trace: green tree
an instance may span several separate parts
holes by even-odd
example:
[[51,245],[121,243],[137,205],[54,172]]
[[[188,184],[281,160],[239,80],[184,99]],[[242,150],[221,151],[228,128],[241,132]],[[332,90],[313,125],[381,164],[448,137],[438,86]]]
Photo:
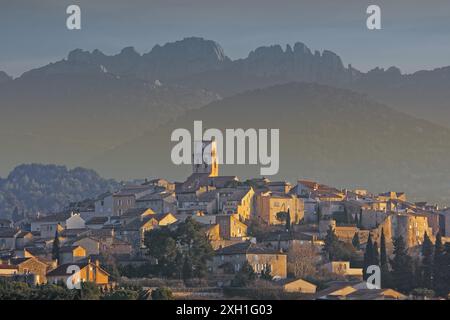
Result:
[[37,287],[33,289],[32,297],[29,298],[32,300],[72,300],[79,299],[79,290],[71,290],[67,288],[64,284],[60,285],[46,284]]
[[384,231],[383,227],[381,231],[380,244],[380,260],[381,282],[381,286],[384,288],[388,288],[391,284],[389,267],[389,263],[387,254],[386,243],[384,232]]
[[184,258],[188,260],[191,270],[190,274],[199,277],[204,277],[207,273],[207,263],[212,258],[214,251],[207,237],[202,228],[201,224],[189,217],[178,228],[175,233],[175,238],[179,241]]
[[265,269],[261,272],[261,276],[260,274],[261,279],[268,280],[272,280],[273,278],[271,272],[269,268],[263,268]]
[[281,212],[277,212],[276,215],[277,220],[281,222],[286,222],[287,218],[287,212],[285,211],[279,211]]
[[27,300],[32,298],[33,293],[31,288],[27,284],[19,282],[15,282],[9,279],[1,277],[0,280],[0,301],[7,300]]
[[444,256],[445,261],[444,266],[445,266],[444,273],[444,280],[443,282],[445,286],[442,291],[444,292],[443,296],[444,296],[446,292],[448,298],[450,298],[450,243],[446,241],[444,248],[445,253]]
[[172,292],[169,288],[165,287],[161,287],[154,290],[153,290],[151,294],[152,300],[173,300],[173,296]]
[[360,208],[359,215],[359,225],[360,229],[362,226],[362,222],[363,210],[364,209]]
[[325,238],[325,244],[323,249],[327,256],[330,262],[331,261],[346,260],[350,260],[354,254],[355,250],[352,244],[343,242],[338,239],[335,233],[335,230],[330,226],[328,230],[327,229],[327,234]]
[[58,265],[60,262],[60,246],[59,235],[58,230],[56,230],[54,239],[52,247],[52,259],[57,260]]
[[317,206],[317,212],[316,210],[317,218],[317,224],[319,225],[322,218],[322,210],[320,206],[320,203],[318,203]]
[[101,292],[99,288],[95,283],[91,282],[84,282],[82,283],[81,284],[81,290],[80,294],[81,300],[99,300],[101,296]]
[[193,271],[193,267],[191,262],[190,262],[188,257],[184,258],[184,259],[182,271],[182,276],[184,280],[191,279],[193,275],[192,273]]
[[148,251],[148,255],[157,260],[157,265],[156,271],[160,276],[171,277],[180,275],[181,266],[175,262],[179,252],[176,241],[170,229],[166,227],[162,228],[154,229],[146,233],[144,241]]
[[358,214],[355,214],[354,221],[354,223],[358,229],[360,226],[358,216]]
[[422,258],[422,264],[420,274],[420,283],[423,288],[433,289],[433,266],[434,248],[433,244],[428,235],[426,231],[424,234],[424,239],[421,250]]
[[392,282],[394,289],[404,293],[408,293],[415,287],[414,280],[413,263],[412,259],[408,254],[406,246],[404,241],[401,236],[394,239],[394,252],[393,250],[394,257],[391,261],[392,270],[391,274]]
[[286,217],[286,221],[285,226],[286,231],[290,231],[291,229],[291,222],[290,209],[288,209]]
[[348,209],[346,205],[344,205],[343,212],[344,217],[347,224],[351,224],[353,221],[352,215],[351,215],[349,210]]
[[330,226],[327,232],[324,242],[324,246],[323,250],[327,253],[328,259],[333,262],[335,255],[335,249],[339,241],[335,233],[335,230]]
[[359,232],[355,232],[355,233],[352,239],[352,244],[356,250],[360,250],[360,245],[361,245],[360,243]]
[[166,227],[152,230],[147,233],[144,241],[148,249],[148,254],[157,260],[157,271],[161,276],[170,277],[175,277],[187,279],[193,276],[200,277],[206,276],[207,272],[207,262],[212,258],[213,250],[209,241],[201,225],[193,219],[189,217],[173,231]]
[[367,273],[367,271],[368,267],[375,264],[374,257],[374,249],[372,240],[372,236],[369,232],[369,234],[365,249],[363,265],[363,279],[366,280],[371,275]]
[[448,292],[448,286],[449,286],[446,282],[447,275],[448,269],[448,264],[446,260],[445,250],[442,241],[442,237],[440,233],[441,232],[437,232],[436,239],[434,249],[433,274],[433,284],[434,290],[438,296],[447,296]]
[[411,291],[412,296],[413,296],[420,299],[429,299],[434,297],[435,295],[434,291],[430,289],[426,288],[416,288]]
[[120,289],[111,293],[105,294],[102,298],[102,300],[137,300],[139,296],[139,292],[137,291],[126,289]]
[[256,279],[256,275],[253,269],[249,263],[245,262],[242,266],[240,270],[236,273],[231,283],[231,286],[236,287],[246,287]]
[[375,265],[379,266],[380,262],[379,261],[379,253],[378,244],[376,240],[373,244],[373,265]]

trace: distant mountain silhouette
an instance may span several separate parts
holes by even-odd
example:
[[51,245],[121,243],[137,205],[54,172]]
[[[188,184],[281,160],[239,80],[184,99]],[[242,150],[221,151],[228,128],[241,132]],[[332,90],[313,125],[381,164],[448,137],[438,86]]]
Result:
[[8,74],[3,71],[0,71],[0,85],[3,84],[12,80],[12,77],[8,75]]
[[118,76],[141,80],[152,83],[157,80],[166,84],[180,85],[197,89],[206,89],[222,96],[229,96],[249,90],[295,81],[315,82],[349,89],[368,94],[384,103],[391,105],[401,111],[450,127],[450,66],[427,71],[419,71],[412,74],[403,74],[396,66],[386,69],[376,68],[366,73],[358,71],[350,65],[344,66],[340,57],[334,52],[327,50],[320,52],[309,49],[305,44],[298,42],[292,46],[288,45],[284,49],[279,45],[260,47],[251,52],[246,58],[233,61],[227,57],[220,45],[213,41],[195,37],[191,37],[161,46],[157,45],[149,52],[141,55],[131,47],[124,48],[119,54],[108,56],[97,50],[90,52],[77,49],[70,52],[67,59],[25,73],[22,77],[27,78],[32,75],[74,75],[103,72]]
[[[193,132],[193,120],[203,120],[204,131],[208,128],[280,128],[280,173],[274,179],[287,179],[294,182],[297,178],[306,177],[343,187],[366,187],[373,191],[382,191],[388,189],[405,191],[414,198],[449,203],[450,168],[447,163],[450,156],[450,130],[410,116],[378,103],[361,94],[328,86],[305,83],[291,83],[248,92],[218,101],[197,110],[189,111],[186,116],[149,132],[141,137],[112,150],[86,165],[97,169],[106,176],[127,175],[162,176],[181,180],[191,172],[190,166],[176,166],[171,163],[170,156],[171,149],[175,144],[170,141],[171,131],[177,128],[185,128]],[[259,175],[259,166],[233,166],[221,167],[221,174],[238,175],[244,178]]]
[[[68,58],[25,73],[19,78],[2,82],[0,73],[0,107],[2,115],[0,119],[0,144],[2,148],[2,156],[0,160],[0,174],[5,174],[16,165],[25,161],[47,162],[71,165],[76,165],[108,149],[138,136],[143,132],[173,118],[180,116],[187,110],[200,107],[220,98],[217,94],[205,90],[168,83],[162,80],[145,80],[133,75],[118,72],[127,68],[127,61],[132,65],[135,61],[132,49],[124,49],[118,56],[108,57],[102,54],[97,50],[92,53],[75,50],[70,53]],[[193,49],[193,54],[199,53]]]
[[[406,132],[412,130],[404,127],[403,117],[416,120],[406,114],[425,119],[450,128],[450,67],[404,74],[395,66],[387,69],[377,68],[365,73],[344,64],[338,55],[328,50],[321,52],[310,50],[305,44],[299,43],[283,48],[279,45],[257,48],[245,58],[234,60],[227,57],[220,45],[213,41],[193,37],[155,47],[148,53],[140,54],[130,47],[124,49],[118,54],[109,56],[98,50],[89,52],[78,49],[71,51],[67,58],[27,72],[14,80],[0,72],[0,143],[2,150],[0,161],[0,174],[4,175],[20,162],[49,162],[74,166],[88,162],[91,158],[100,159],[109,150],[122,149],[125,144],[133,145],[141,135],[158,127],[164,129],[166,123],[184,117],[185,113],[226,97],[230,98],[243,92],[294,82],[304,82],[322,84],[366,94],[370,105],[378,101],[404,113],[397,117],[400,127]],[[243,116],[248,117],[247,126],[254,127],[265,120],[256,109],[241,103],[240,108],[241,115],[234,115],[236,122]],[[123,178],[138,174],[138,170],[127,168],[113,172],[106,169],[116,167],[103,158],[103,164],[96,162],[96,168]],[[136,159],[140,153],[128,153],[124,167],[135,161],[147,161],[147,170],[151,169],[150,158]],[[408,143],[428,145],[431,134],[422,139],[422,134],[414,134]],[[273,110],[284,103],[282,95],[275,95],[271,100]],[[437,141],[446,129],[423,122],[435,131]],[[316,118],[319,128],[329,124],[332,129],[335,124]],[[402,153],[407,146],[399,143],[396,147],[397,153]],[[427,155],[416,154],[418,160],[433,153],[432,147]],[[278,112],[273,111],[277,117],[289,117]],[[307,107],[309,99],[303,99],[302,106]],[[384,126],[380,123],[379,134],[383,134]],[[226,117],[223,110],[216,116]],[[404,136],[396,131],[394,137]],[[385,149],[380,146],[379,153],[383,153]],[[207,108],[219,105],[212,103]],[[365,137],[372,140],[372,134]],[[224,104],[224,108],[233,108]]]

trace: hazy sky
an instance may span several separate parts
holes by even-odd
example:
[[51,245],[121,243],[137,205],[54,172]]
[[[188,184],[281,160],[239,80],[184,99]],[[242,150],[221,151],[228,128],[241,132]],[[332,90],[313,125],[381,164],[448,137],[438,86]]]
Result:
[[[450,65],[450,0],[286,0],[61,0],[0,0],[0,69],[16,76],[27,70],[64,58],[71,49],[78,48],[92,50],[96,48],[108,54],[118,53],[124,46],[133,46],[141,53],[149,51],[154,45],[176,40],[189,36],[199,36],[217,41],[231,58],[247,57],[249,51],[259,46],[273,44],[292,44],[298,41],[304,42],[312,49],[329,49],[340,55],[344,62],[364,71],[377,66],[388,67],[394,64],[407,72]],[[82,31],[70,31],[66,29],[66,7],[71,4],[79,4],[82,10]],[[366,28],[366,9],[369,4],[378,4],[382,10],[382,30],[370,31]]]

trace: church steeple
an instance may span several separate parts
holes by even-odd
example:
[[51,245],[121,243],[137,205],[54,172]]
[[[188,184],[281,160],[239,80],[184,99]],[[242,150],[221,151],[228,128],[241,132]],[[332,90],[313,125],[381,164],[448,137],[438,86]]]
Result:
[[214,177],[218,176],[218,169],[217,148],[215,140],[204,140],[200,141],[194,141],[193,163],[193,173],[198,173],[209,174],[210,177]]

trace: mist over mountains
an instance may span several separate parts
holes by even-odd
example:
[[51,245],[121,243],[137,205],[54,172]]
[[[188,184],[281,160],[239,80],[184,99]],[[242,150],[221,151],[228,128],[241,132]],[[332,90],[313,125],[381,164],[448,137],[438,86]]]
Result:
[[[293,181],[298,178],[304,177],[343,187],[361,187],[380,192],[388,189],[405,190],[414,198],[450,203],[449,185],[450,169],[448,162],[450,155],[450,130],[413,117],[376,102],[366,96],[346,90],[323,85],[304,83],[290,83],[251,91],[221,100],[199,109],[188,112],[184,117],[166,124],[163,128],[148,132],[137,139],[112,150],[88,164],[108,176],[121,172],[131,176],[140,172],[147,176],[164,175],[172,179],[183,179],[191,170],[189,165],[176,166],[171,163],[170,154],[175,142],[170,142],[171,132],[177,128],[185,128],[193,132],[193,120],[203,120],[203,129],[218,128],[224,132],[225,128],[280,128],[280,172],[273,179],[285,179]],[[221,165],[220,174],[239,176],[243,178],[259,176],[259,165]]]
[[[217,42],[200,38],[188,38],[156,47],[142,55],[129,46],[116,55],[106,55],[99,50],[89,52],[78,49],[71,51],[66,59],[29,71],[15,79],[0,71],[0,143],[2,150],[0,161],[0,176],[4,176],[19,163],[40,162],[92,167],[106,176],[122,179],[145,175],[166,176],[181,180],[190,168],[174,168],[170,161],[170,128],[177,126],[191,128],[193,120],[205,119],[211,127],[280,128],[282,142],[280,176],[292,179],[302,176],[322,178],[329,183],[365,185],[370,188],[395,187],[421,196],[422,191],[437,201],[447,199],[450,177],[445,160],[449,155],[450,101],[450,67],[404,74],[396,67],[374,69],[365,73],[343,63],[341,58],[330,50],[313,51],[300,42],[284,48],[279,45],[257,48],[244,59],[231,60]],[[248,176],[251,170],[238,168],[225,172]]]

